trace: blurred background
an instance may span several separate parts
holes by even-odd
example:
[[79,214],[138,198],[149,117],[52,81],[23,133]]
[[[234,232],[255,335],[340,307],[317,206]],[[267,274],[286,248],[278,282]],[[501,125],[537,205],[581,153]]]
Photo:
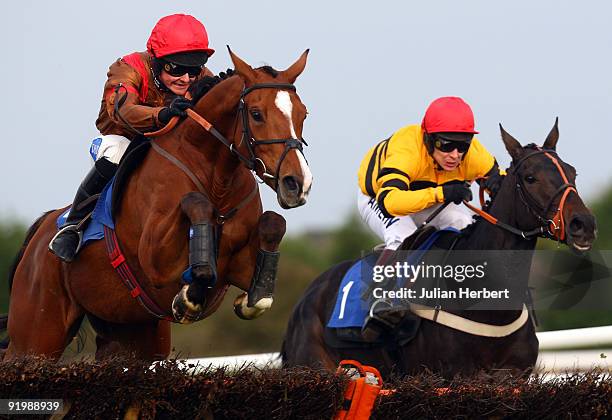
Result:
[[[279,208],[271,191],[263,190],[264,208],[280,212],[288,220],[288,234],[283,242],[277,294],[272,310],[254,322],[239,321],[231,312],[231,302],[238,291],[231,289],[223,307],[209,319],[191,326],[178,326],[173,330],[176,353],[192,356],[278,351],[289,313],[308,283],[336,262],[358,256],[377,242],[355,215],[356,173],[360,160],[370,147],[406,124],[419,123],[428,104],[438,96],[461,95],[473,108],[480,139],[504,167],[510,162],[499,137],[498,122],[523,143],[542,143],[558,115],[561,134],[557,151],[578,170],[578,191],[598,217],[600,250],[612,250],[612,166],[607,155],[609,114],[612,107],[612,32],[608,30],[612,4],[604,1],[575,2],[546,0],[508,2],[434,0],[429,2],[312,1],[296,4],[275,0],[222,2],[149,0],[146,4],[111,0],[94,4],[72,1],[6,3],[0,21],[0,42],[4,56],[0,72],[4,93],[0,106],[3,152],[0,156],[0,310],[6,313],[8,302],[6,282],[8,269],[28,225],[46,209],[58,208],[71,201],[78,184],[91,164],[88,152],[90,140],[98,134],[94,125],[108,66],[118,57],[142,49],[156,20],[171,13],[190,13],[204,22],[216,53],[208,63],[215,73],[231,67],[225,44],[253,66],[268,64],[284,70],[307,48],[311,49],[306,70],[296,83],[300,96],[310,112],[303,133],[310,145],[305,151],[315,179],[308,205],[287,212]],[[541,330],[612,324],[612,315],[606,310],[594,311],[549,311],[540,315]],[[541,241],[540,247],[556,247]]]

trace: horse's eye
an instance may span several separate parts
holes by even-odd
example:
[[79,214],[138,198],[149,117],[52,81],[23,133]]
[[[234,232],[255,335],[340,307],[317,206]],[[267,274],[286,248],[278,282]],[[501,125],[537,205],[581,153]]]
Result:
[[263,116],[261,112],[257,110],[254,109],[249,111],[253,119],[257,122],[262,122],[263,120]]
[[524,178],[527,183],[532,184],[535,182],[536,182],[536,178],[531,175],[528,175]]

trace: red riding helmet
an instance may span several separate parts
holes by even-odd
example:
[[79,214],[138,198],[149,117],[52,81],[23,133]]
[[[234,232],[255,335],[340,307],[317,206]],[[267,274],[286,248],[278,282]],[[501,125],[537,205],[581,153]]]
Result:
[[177,64],[187,66],[200,66],[204,64],[210,56],[214,53],[214,49],[209,48],[209,42],[207,32],[203,24],[192,16],[183,14],[174,14],[160,19],[155,26],[147,42],[147,50],[156,58],[162,58]]
[[474,117],[470,106],[459,97],[442,97],[435,100],[429,105],[422,122],[422,128],[427,133],[453,132],[479,134],[474,128]]

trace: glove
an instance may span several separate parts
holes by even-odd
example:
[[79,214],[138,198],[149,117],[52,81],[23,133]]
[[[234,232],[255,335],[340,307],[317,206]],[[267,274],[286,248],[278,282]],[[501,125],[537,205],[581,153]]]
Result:
[[233,69],[228,69],[224,72],[220,72],[218,76],[205,76],[200,79],[196,82],[190,86],[189,91],[190,92],[194,102],[198,100],[217,84],[222,81],[234,75],[235,73]]
[[463,201],[472,201],[472,193],[469,184],[465,182],[461,184],[451,184],[442,186],[443,190],[444,201],[445,203],[452,202],[458,205]]
[[192,101],[184,97],[179,96],[174,98],[168,107],[165,107],[159,112],[158,117],[159,122],[165,125],[168,123],[173,116],[186,117],[186,109],[191,108],[193,105]]
[[488,190],[491,197],[494,197],[497,193],[505,177],[496,171],[489,175],[486,179],[483,184],[486,190]]

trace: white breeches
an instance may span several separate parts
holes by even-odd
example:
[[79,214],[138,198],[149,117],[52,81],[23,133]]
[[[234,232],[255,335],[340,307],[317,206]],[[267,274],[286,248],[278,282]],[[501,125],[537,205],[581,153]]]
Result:
[[[383,215],[375,199],[363,194],[359,188],[358,193],[358,207],[361,217],[377,236],[385,242],[385,247],[391,249],[397,249],[406,237],[410,236],[441,204],[436,204],[421,211],[404,216],[394,217],[388,218]],[[461,209],[458,205],[451,203],[429,223],[439,229],[450,227],[458,229],[462,229],[472,223],[472,217]]]
[[113,163],[118,164],[130,143],[130,140],[123,136],[117,135],[101,135],[93,140],[90,149],[90,153],[94,161],[97,161],[103,157]]

